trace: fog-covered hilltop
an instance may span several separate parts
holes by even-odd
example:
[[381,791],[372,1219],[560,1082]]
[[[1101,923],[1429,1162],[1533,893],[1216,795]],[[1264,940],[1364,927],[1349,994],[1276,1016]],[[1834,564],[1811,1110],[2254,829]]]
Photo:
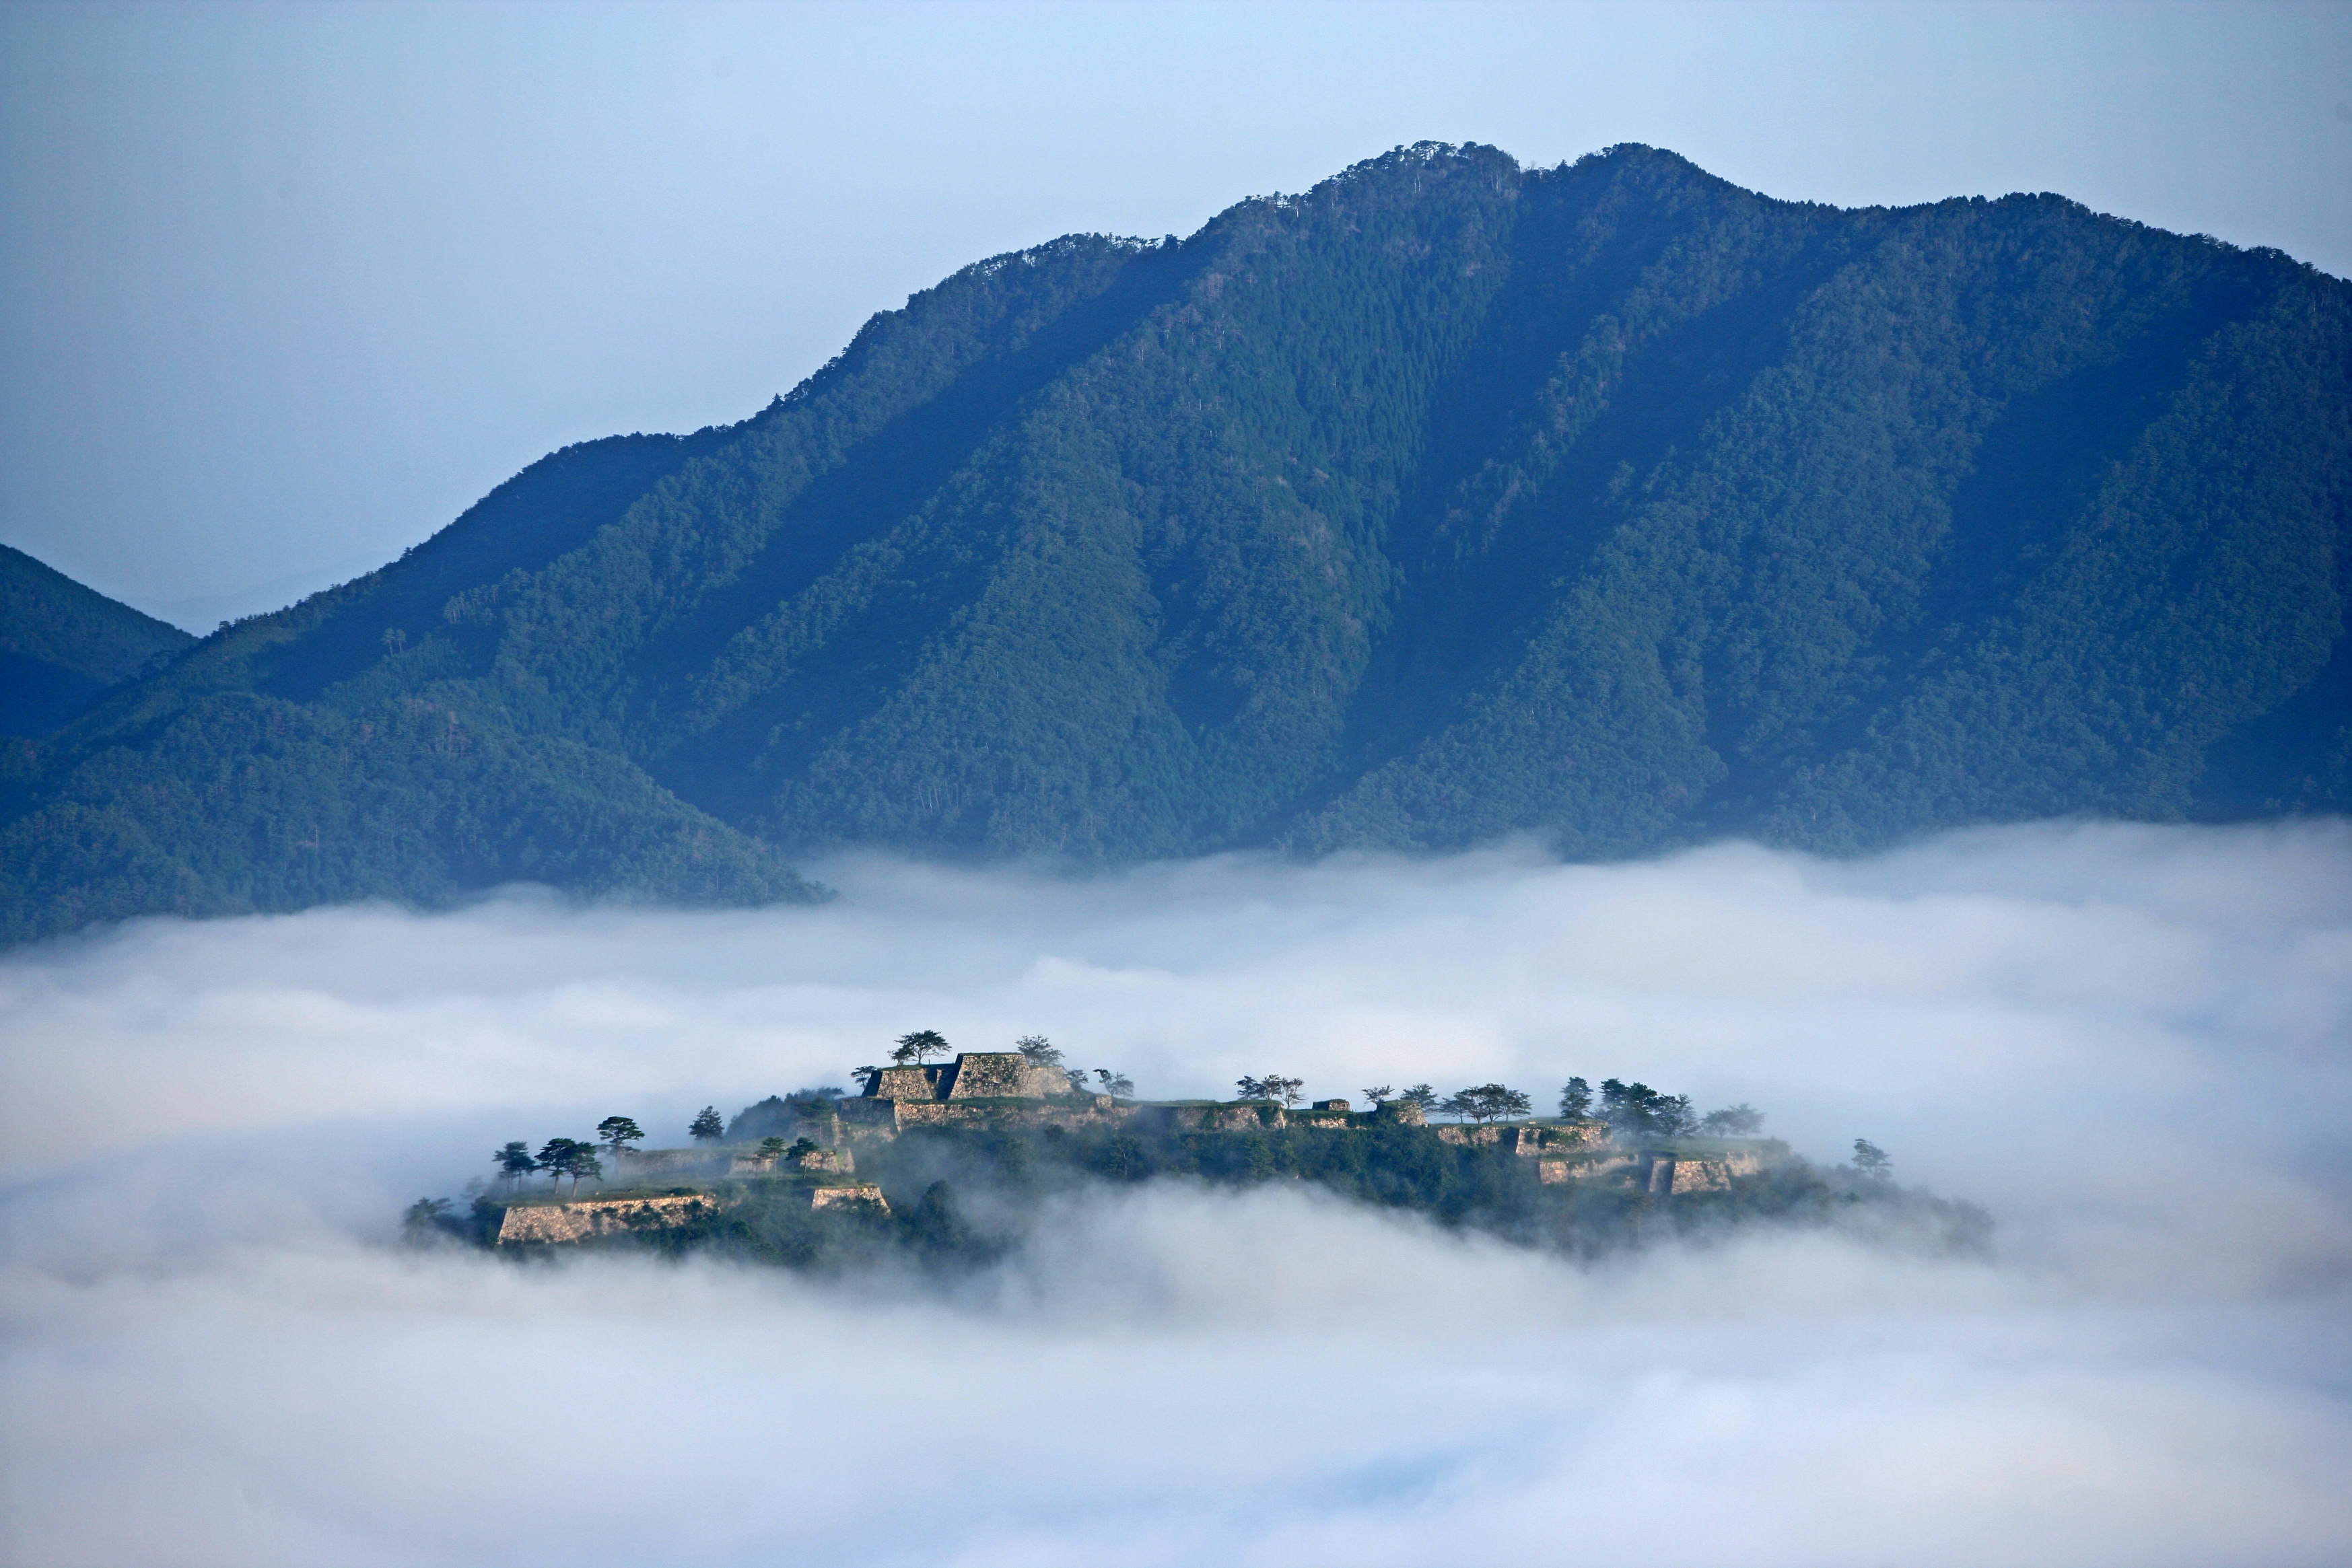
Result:
[[1181,243],[1076,236],[975,265],[867,324],[838,360],[740,425],[572,446],[525,470],[400,562],[298,606],[230,628],[16,760],[0,862],[14,938],[152,910],[224,914],[383,894],[429,903],[513,878],[698,902],[804,897],[788,857],[837,844],[1116,862],[1245,846],[1439,848],[1533,829],[1575,856],[1618,856],[1727,832],[1841,852],[1952,824],[2083,811],[2157,820],[2342,809],[2352,801],[2352,675],[2345,632],[2348,287],[2279,255],[2161,233],[2047,194],[1853,211],[1768,200],[1642,146],[1531,171],[1492,148],[1420,146],[1362,163],[1303,195],[1244,201]]
[[1821,1168],[1761,1133],[1764,1115],[1745,1103],[1699,1115],[1690,1100],[1636,1082],[1568,1080],[1554,1115],[1537,1115],[1533,1095],[1497,1082],[1468,1086],[1443,1098],[1428,1084],[1365,1088],[1363,1109],[1337,1097],[1303,1103],[1303,1081],[1279,1073],[1239,1080],[1237,1101],[1139,1101],[1124,1073],[1072,1069],[1044,1036],[1025,1036],[1014,1051],[963,1053],[935,1068],[924,1059],[950,1049],[936,1030],[901,1036],[895,1066],[861,1068],[862,1094],[816,1087],[749,1104],[730,1121],[708,1106],[692,1120],[690,1147],[639,1149],[648,1134],[632,1116],[611,1114],[587,1137],[509,1142],[489,1156],[497,1176],[467,1184],[468,1203],[424,1197],[407,1208],[404,1232],[412,1244],[455,1239],[535,1254],[551,1247],[709,1252],[793,1267],[845,1267],[912,1257],[933,1268],[983,1265],[1029,1245],[1037,1230],[1118,1187],[1170,1180],[1231,1191],[1283,1182],[1548,1250],[1588,1257],[1648,1241],[1723,1233],[1747,1225],[1834,1226],[1943,1253],[1982,1249],[1992,1224],[1982,1209],[1896,1185],[1885,1151],[1856,1138],[1852,1164]]

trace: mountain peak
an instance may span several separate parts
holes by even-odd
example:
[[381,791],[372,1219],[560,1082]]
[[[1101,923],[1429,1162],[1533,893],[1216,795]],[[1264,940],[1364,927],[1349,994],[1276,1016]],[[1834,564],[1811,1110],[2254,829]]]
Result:
[[2080,811],[2167,820],[2352,805],[2352,696],[2343,674],[2348,294],[2310,269],[2032,197],[1854,212],[1764,199],[1639,143],[1530,171],[1495,148],[1423,142],[1363,161],[1300,195],[1237,204],[1181,244],[1076,235],[973,264],[868,321],[817,375],[740,425],[582,444],[533,465],[399,563],[216,639],[51,742],[8,827],[18,936],[142,908],[258,909],[366,894],[433,899],[512,877],[731,900],[799,893],[782,857],[834,845],[1116,862],[1246,846],[1442,848],[1534,831],[1576,856],[1631,855],[1725,832],[1844,852],[1953,824]]

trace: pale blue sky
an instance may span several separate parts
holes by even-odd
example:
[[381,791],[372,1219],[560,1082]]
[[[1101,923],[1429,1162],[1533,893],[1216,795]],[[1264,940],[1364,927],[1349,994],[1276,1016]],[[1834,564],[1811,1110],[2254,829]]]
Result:
[[2155,225],[2280,248],[2339,275],[2352,273],[2352,7],[2342,5],[1664,4],[854,5],[0,5],[0,537],[104,591],[192,621],[262,605],[236,591],[352,573],[427,535],[527,461],[574,439],[739,419],[837,351],[862,319],[972,259],[1074,230],[1182,234],[1243,195],[1297,188],[1402,141],[1481,141],[1545,163],[1627,140],[1656,143],[1768,194],[1853,204],[2047,189]]

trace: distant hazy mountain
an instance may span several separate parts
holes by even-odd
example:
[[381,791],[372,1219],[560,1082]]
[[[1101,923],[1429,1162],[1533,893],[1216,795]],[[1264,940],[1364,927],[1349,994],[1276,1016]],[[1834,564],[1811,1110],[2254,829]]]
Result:
[[152,662],[193,643],[191,635],[78,583],[21,551],[0,544],[0,736],[33,737],[47,734],[88,707],[105,689],[132,676]]
[[433,900],[514,876],[690,899],[761,900],[803,891],[779,856],[835,844],[1113,862],[1248,845],[1444,847],[1536,829],[1575,856],[1622,855],[1728,831],[1843,852],[1948,825],[2080,811],[2161,820],[2340,809],[2352,802],[2352,674],[2345,634],[2352,288],[2280,255],[2165,234],[2045,194],[1856,212],[1767,200],[1641,146],[1534,172],[1489,149],[1420,146],[1364,163],[1300,196],[1245,201],[1180,244],[1076,236],[974,265],[868,324],[838,360],[739,426],[576,445],[531,466],[394,565],[229,631],[79,720],[21,764],[0,862],[16,936],[145,910],[281,908],[370,894]]

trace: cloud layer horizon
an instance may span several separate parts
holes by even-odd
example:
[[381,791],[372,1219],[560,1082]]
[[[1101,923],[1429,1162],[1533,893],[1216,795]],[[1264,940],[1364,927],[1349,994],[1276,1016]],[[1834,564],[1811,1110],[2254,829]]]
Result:
[[[1954,834],[1868,861],[1826,862],[1728,843],[1621,866],[1562,866],[1525,845],[1426,861],[1344,856],[1311,867],[1233,856],[1084,880],[848,858],[815,869],[846,895],[828,908],[710,913],[574,905],[526,891],[435,916],[374,906],[210,924],[147,921],[0,957],[6,1480],[0,1556],[21,1563],[430,1563],[595,1554],[716,1563],[1408,1563],[1521,1552],[1633,1552],[1660,1564],[2321,1563],[2352,1547],[2352,1415],[2340,1325],[2352,1295],[2347,1026],[2352,1019],[2352,824],[2322,821],[2231,830],[2060,823]],[[1127,1071],[1148,1098],[1224,1093],[1240,1073],[1293,1072],[1320,1097],[1378,1082],[1507,1081],[1548,1103],[1567,1074],[1638,1078],[1710,1105],[1749,1100],[1801,1154],[1830,1163],[1864,1135],[1892,1152],[1899,1177],[1988,1206],[2000,1225],[1990,1258],[1948,1258],[1853,1233],[1771,1229],[1579,1266],[1295,1190],[1152,1186],[1058,1209],[1005,1264],[954,1284],[591,1258],[544,1269],[390,1245],[399,1207],[488,1172],[488,1149],[629,1113],[670,1143],[695,1109],[830,1082],[921,1026],[972,1051],[1045,1032],[1081,1064]]]

